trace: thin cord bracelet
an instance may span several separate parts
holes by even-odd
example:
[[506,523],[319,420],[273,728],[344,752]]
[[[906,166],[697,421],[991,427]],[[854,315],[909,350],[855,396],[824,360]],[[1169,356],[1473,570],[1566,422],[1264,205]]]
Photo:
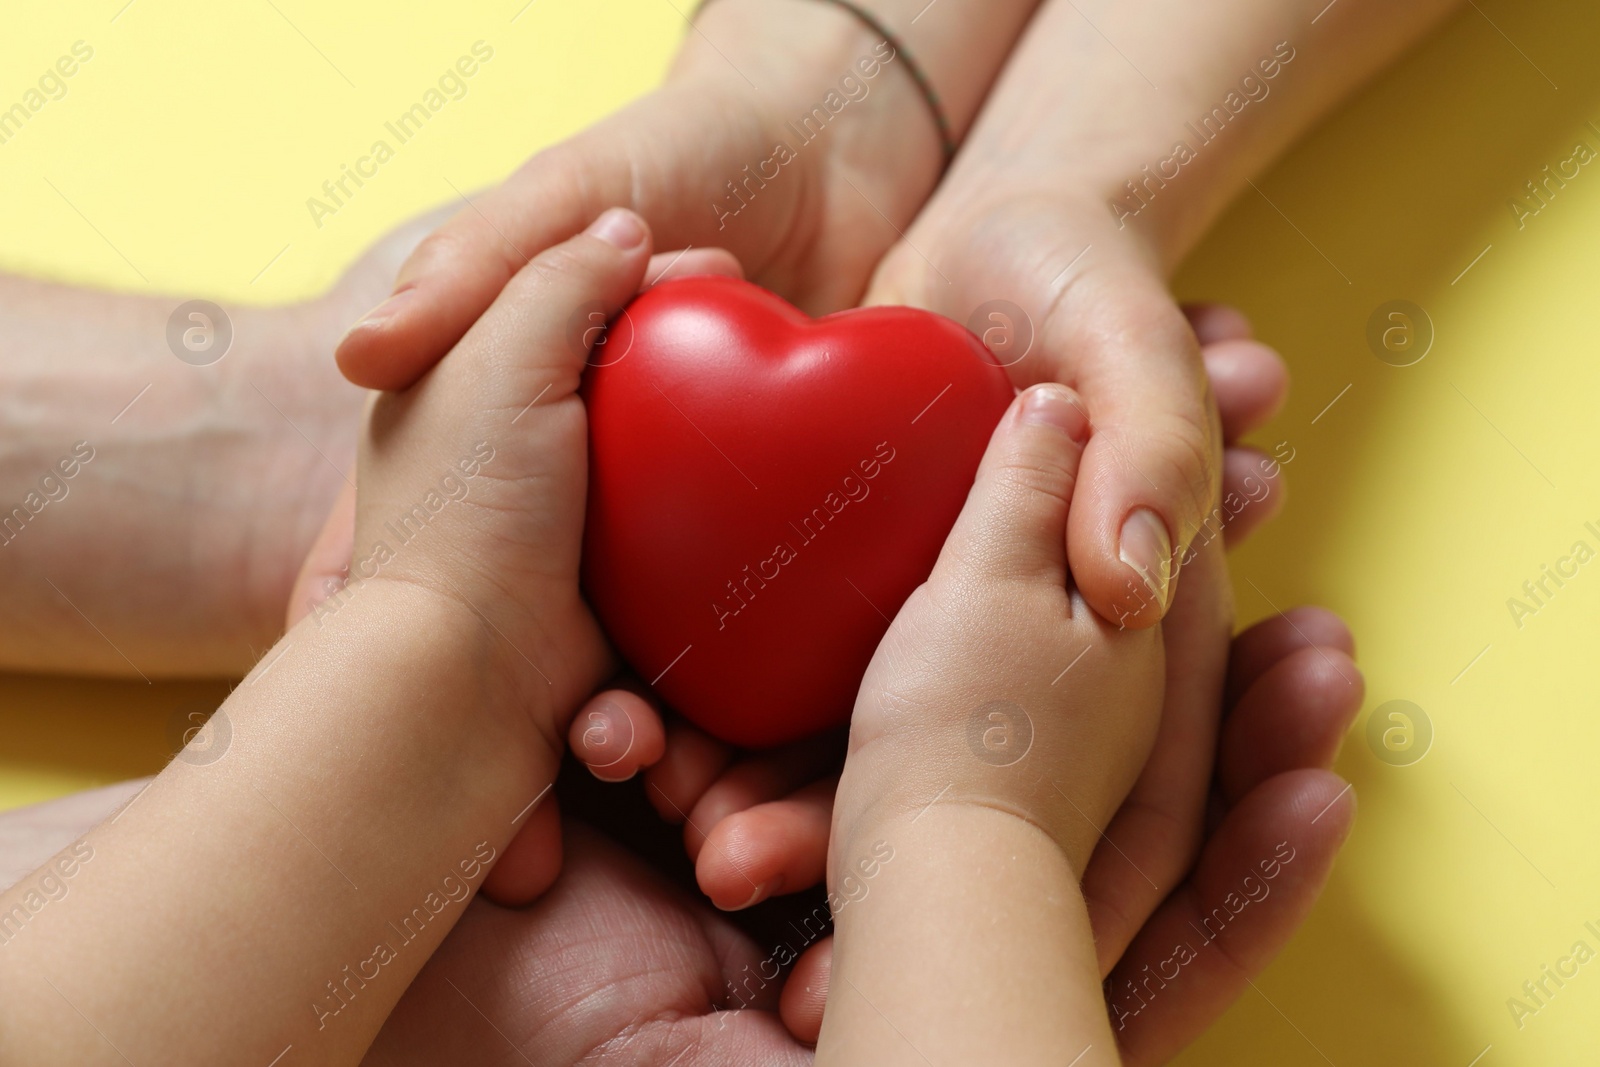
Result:
[[[873,14],[850,0],[821,0],[844,9],[890,45],[896,56],[902,60],[921,93],[934,121],[941,144],[943,161],[941,169],[947,169],[956,153],[958,146],[952,134],[951,127],[940,98],[925,71],[898,37],[893,33]],[[714,0],[703,0],[695,14],[696,19]]]

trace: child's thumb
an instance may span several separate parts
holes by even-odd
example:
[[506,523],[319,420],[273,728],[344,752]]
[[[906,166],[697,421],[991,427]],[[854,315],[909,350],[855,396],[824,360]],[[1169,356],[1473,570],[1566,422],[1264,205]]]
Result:
[[1090,422],[1075,392],[1064,386],[1052,383],[1034,386],[1019,395],[998,424],[981,463],[971,493],[941,556],[939,569],[958,567],[981,579],[1042,579],[1063,584],[1066,576],[1066,524],[1083,448],[1090,436]]

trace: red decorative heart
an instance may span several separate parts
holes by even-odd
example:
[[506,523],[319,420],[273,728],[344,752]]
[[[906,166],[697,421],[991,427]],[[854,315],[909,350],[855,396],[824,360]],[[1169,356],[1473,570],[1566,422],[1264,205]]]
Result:
[[962,326],[932,313],[903,307],[850,310],[816,320],[755,285],[721,276],[668,281],[643,293],[614,322],[586,377],[592,463],[582,577],[589,601],[620,652],[663,700],[716,737],[755,748],[795,740],[847,722],[864,670],[896,611],[929,574],[965,499],[989,436],[1015,393],[1005,373],[982,343]]

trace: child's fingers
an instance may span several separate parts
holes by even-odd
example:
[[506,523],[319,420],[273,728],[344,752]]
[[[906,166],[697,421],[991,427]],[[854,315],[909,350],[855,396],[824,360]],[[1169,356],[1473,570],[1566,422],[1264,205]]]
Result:
[[554,883],[560,872],[562,863],[562,834],[557,801],[552,791],[536,804],[482,883],[482,891],[491,901],[506,907],[520,907],[539,897]]
[[672,824],[685,824],[691,810],[734,758],[733,748],[680,719],[671,719],[666,726],[665,752],[662,759],[647,769],[644,778],[647,796],[664,820]]
[[758,805],[723,819],[710,829],[696,862],[696,878],[700,887],[717,907],[727,911],[744,909],[780,893],[797,891],[819,883],[824,876],[836,778],[810,784],[787,798]]
[[845,741],[836,731],[826,735],[790,746],[772,753],[744,757],[714,781],[690,810],[685,833],[685,844],[691,860],[698,858],[706,835],[727,818],[761,804],[779,799],[820,778],[837,776]]
[[972,490],[940,558],[939,570],[952,565],[974,569],[982,577],[1006,579],[1044,577],[1055,582],[1066,581],[1066,522],[1083,447],[1090,435],[1090,423],[1074,391],[1054,383],[1034,386],[1023,392],[999,421],[982,460]]
[[569,745],[575,757],[601,781],[618,782],[630,779],[641,769],[652,765],[662,758],[666,746],[665,729],[656,708],[639,693],[626,688],[614,688],[595,694],[575,717],[569,729]]
[[1259,676],[1245,692],[1224,725],[1219,751],[1217,775],[1223,802],[1232,804],[1260,783],[1284,771],[1302,768],[1331,768],[1348,727],[1360,709],[1364,694],[1364,678],[1352,660],[1339,649],[1310,648],[1295,649]]
[[474,324],[440,369],[461,365],[462,379],[495,396],[495,402],[516,413],[536,397],[549,404],[575,392],[589,353],[586,330],[573,328],[587,317],[604,323],[638,292],[649,258],[650,234],[642,218],[629,210],[614,207],[597,218],[584,232],[539,254],[517,273],[485,314]]
[[793,966],[781,992],[779,1009],[780,1017],[791,1036],[804,1044],[815,1045],[819,1037],[823,1012],[830,985],[833,954],[832,936],[820,940],[804,952]]
[[347,483],[340,493],[301,567],[294,584],[287,610],[287,628],[291,628],[342,588],[352,557],[355,527],[356,492],[354,484]]
[[1264,620],[1248,628],[1235,638],[1230,650],[1225,706],[1231,708],[1252,685],[1270,668],[1298,649],[1313,647],[1336,649],[1353,658],[1355,654],[1354,640],[1350,630],[1338,615],[1326,609],[1312,606],[1301,606]]
[[1302,770],[1279,775],[1255,788],[1226,818],[1210,838],[1189,881],[1172,894],[1144,926],[1106,983],[1112,1026],[1127,1067],[1152,1067],[1166,1062],[1214,1022],[1284,946],[1316,900],[1353,821],[1355,801],[1346,784],[1330,771]]

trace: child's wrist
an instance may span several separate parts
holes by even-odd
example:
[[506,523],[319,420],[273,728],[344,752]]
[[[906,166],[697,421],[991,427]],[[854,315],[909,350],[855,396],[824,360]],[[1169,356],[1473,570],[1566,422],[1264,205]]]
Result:
[[[485,781],[499,779],[520,795],[530,782],[551,780],[562,754],[551,688],[481,613],[461,598],[413,581],[378,576],[342,591],[304,621],[252,673],[246,684],[273,668],[276,656],[289,656],[298,642],[332,642],[351,651],[353,671],[374,659],[361,651],[379,645],[405,650],[406,678],[395,678],[385,670],[376,670],[370,684],[392,690],[391,721],[384,724],[384,730],[433,729],[436,724],[424,722],[448,706],[456,729],[476,740],[435,752],[442,764],[429,770],[439,773],[450,760],[474,763]],[[445,702],[435,698],[441,687],[453,695]]]
[[1100,993],[1095,946],[1081,889],[1081,871],[1065,862],[1055,842],[1033,825],[991,808],[937,803],[918,815],[837,833],[830,851],[829,904],[835,919],[834,983],[845,994],[830,1005],[819,1048],[819,1062],[835,1060],[845,1045],[862,1062],[921,1062],[919,1051],[939,1050],[947,1062],[1062,1063],[1089,1044],[1103,1050],[1082,1064],[1114,1062]]
[[1098,829],[1084,811],[1099,806],[1072,796],[1072,781],[1044,778],[1020,764],[1007,764],[1005,756],[958,741],[936,752],[896,743],[899,739],[881,738],[868,747],[876,751],[852,750],[836,796],[835,846],[831,852],[847,867],[853,856],[870,852],[876,841],[893,841],[909,826],[975,813],[980,818],[1012,823],[1051,844],[1080,880],[1098,839]]

